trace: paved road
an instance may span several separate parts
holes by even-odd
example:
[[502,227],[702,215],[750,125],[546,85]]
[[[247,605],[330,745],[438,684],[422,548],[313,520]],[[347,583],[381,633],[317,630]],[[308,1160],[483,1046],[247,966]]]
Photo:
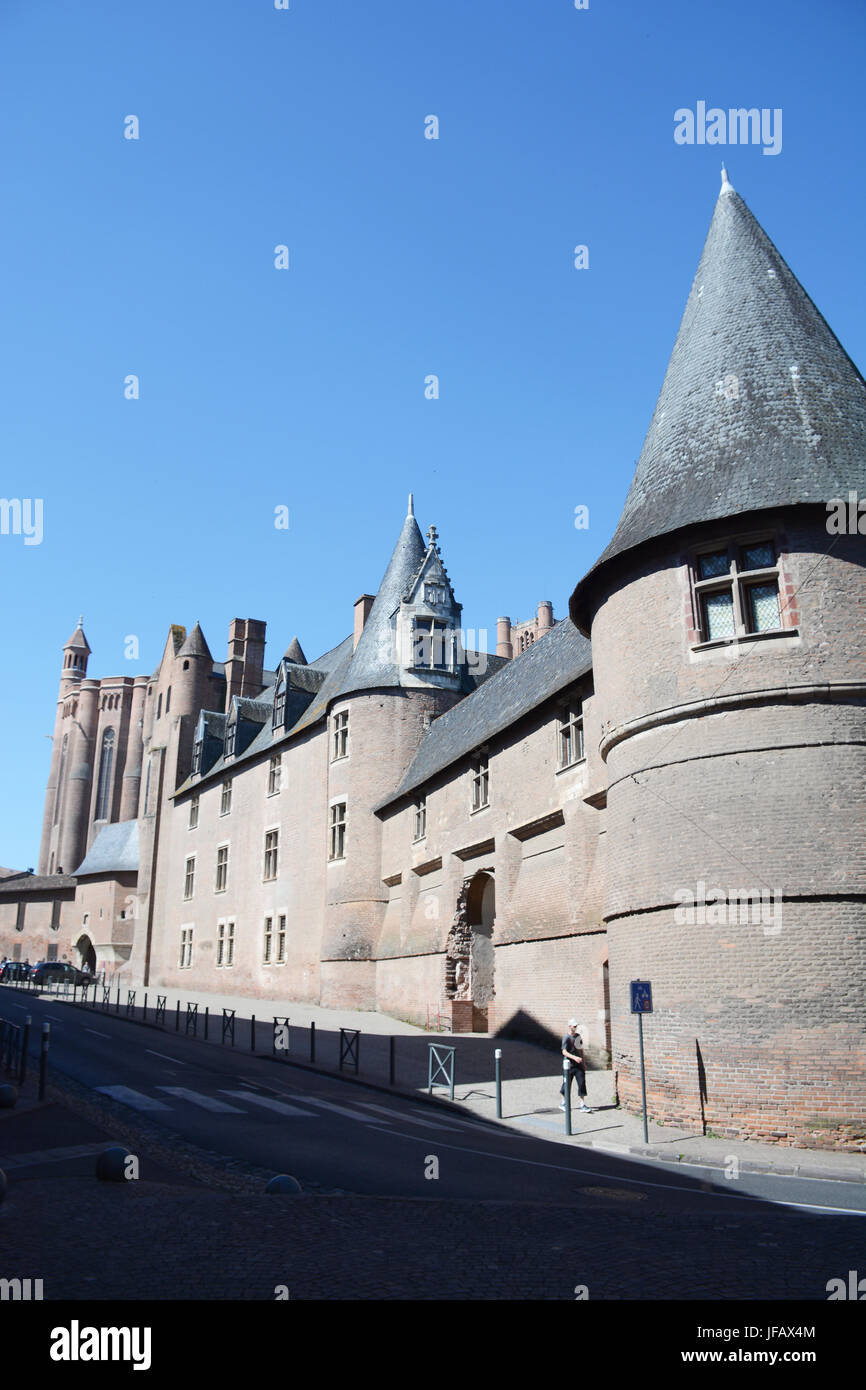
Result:
[[745,1173],[730,1183],[716,1170],[650,1163],[565,1146],[355,1083],[271,1061],[238,1049],[224,1048],[35,995],[22,1002],[5,997],[2,1005],[6,1016],[32,1014],[31,1051],[35,1052],[42,1020],[51,1020],[51,1066],[188,1141],[256,1165],[358,1194],[446,1199],[513,1200],[573,1204],[602,1193],[646,1209],[767,1213],[768,1202],[792,1210],[862,1215],[866,1209],[866,1186],[855,1183]]

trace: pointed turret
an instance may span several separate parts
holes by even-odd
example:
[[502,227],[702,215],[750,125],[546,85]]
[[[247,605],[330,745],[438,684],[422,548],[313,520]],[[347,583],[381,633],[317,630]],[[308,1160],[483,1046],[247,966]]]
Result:
[[700,522],[790,505],[824,503],[855,488],[866,491],[866,386],[861,375],[785,261],[723,172],[722,186],[660,394],[616,532],[606,550],[572,595],[571,618],[587,633],[590,620],[589,594],[601,568],[616,556],[654,538]]
[[374,687],[387,687],[401,684],[398,660],[395,616],[405,595],[417,575],[426,552],[426,548],[414,514],[413,499],[410,493],[409,509],[400,534],[353,655],[341,693]]
[[308,665],[307,659],[296,635],[295,636],[284,655],[284,660],[297,665]]
[[63,651],[64,655],[62,673],[63,677],[84,677],[86,673],[88,658],[92,652],[83,630],[83,617],[79,617],[77,626],[72,635],[64,645]]
[[205,657],[212,661],[213,659],[198,620],[177,653],[178,657]]

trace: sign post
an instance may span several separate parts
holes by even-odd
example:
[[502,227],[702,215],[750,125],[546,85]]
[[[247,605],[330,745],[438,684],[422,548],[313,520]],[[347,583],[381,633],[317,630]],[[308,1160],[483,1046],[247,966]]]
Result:
[[643,1129],[644,1143],[648,1143],[647,1109],[643,1029],[643,1014],[653,1012],[652,995],[652,987],[649,981],[634,980],[630,982],[631,1002],[631,1012],[638,1015],[640,1064],[643,1114]]

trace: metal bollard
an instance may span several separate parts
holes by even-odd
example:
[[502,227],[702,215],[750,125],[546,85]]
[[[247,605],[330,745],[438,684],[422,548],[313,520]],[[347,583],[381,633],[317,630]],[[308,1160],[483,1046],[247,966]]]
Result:
[[179,1032],[180,1008],[180,1003],[179,998],[176,1005],[176,1032]]
[[563,1078],[565,1110],[565,1131],[567,1136],[572,1137],[571,1091],[570,1078],[571,1068],[567,1058],[563,1058]]
[[147,994],[145,992],[143,1002],[143,1021],[146,1022],[147,1020]]
[[207,1041],[208,1039],[209,1013],[209,1006],[205,1006],[204,1025],[204,1040]]
[[38,1095],[39,1101],[44,1100],[45,1096],[46,1081],[47,1059],[50,1036],[50,1022],[44,1021],[42,1027]]
[[315,1062],[315,1022],[311,1020],[310,1029],[310,1061]]
[[392,1035],[389,1040],[389,1083],[391,1086],[395,1085],[395,1037]]
[[255,1016],[254,1013],[251,1017],[251,1040],[250,1045],[251,1051],[255,1052]]
[[116,1002],[116,1014],[119,1014],[120,1006],[120,986],[119,983],[117,987]]
[[25,1081],[26,1075],[27,1056],[32,1017],[28,1013],[25,1017],[22,1041],[22,1049],[20,1065],[19,1086],[23,1087]]
[[498,1047],[495,1051],[495,1074],[496,1096],[496,1118],[502,1118],[502,1091],[501,1062],[502,1052]]

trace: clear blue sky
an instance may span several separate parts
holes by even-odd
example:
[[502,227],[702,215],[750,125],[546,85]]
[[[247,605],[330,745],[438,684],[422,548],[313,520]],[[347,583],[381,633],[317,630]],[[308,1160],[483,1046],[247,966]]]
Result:
[[[76,4],[4,0],[0,20],[3,318],[0,376],[3,497],[44,499],[44,541],[0,535],[4,641],[0,647],[0,865],[36,866],[62,645],[84,613],[93,676],[153,671],[171,624],[201,621],[215,658],[222,659],[232,616],[266,618],[271,666],[296,633],[312,658],[349,633],[354,598],[378,585],[413,490],[421,529],[435,522],[466,625],[495,632],[496,616],[528,617],[542,598],[557,611],[612,534],[649,421],[718,192],[720,162],[862,370],[866,357],[863,140],[866,7],[858,0],[730,0],[724,4],[592,0],[584,12],[566,0],[293,0],[285,13],[268,0],[83,0]],[[697,104],[783,108],[783,150],[674,144],[674,110]],[[575,244],[589,245],[589,270],[572,268]],[[274,246],[289,245],[290,270],[274,270]],[[139,375],[141,399],[124,400],[124,377]],[[139,636],[140,661],[124,661],[126,635]],[[574,530],[576,505],[590,506],[590,530]],[[123,139],[124,117],[140,118],[140,140]],[[425,400],[424,378],[439,375],[440,400]],[[439,117],[439,141],[424,139],[425,116]],[[288,532],[272,525],[278,504],[290,508]]]

